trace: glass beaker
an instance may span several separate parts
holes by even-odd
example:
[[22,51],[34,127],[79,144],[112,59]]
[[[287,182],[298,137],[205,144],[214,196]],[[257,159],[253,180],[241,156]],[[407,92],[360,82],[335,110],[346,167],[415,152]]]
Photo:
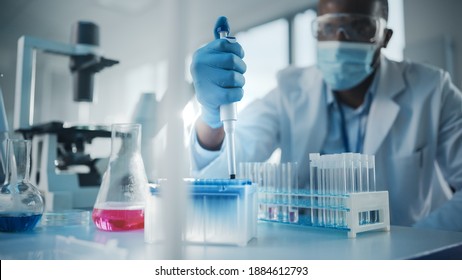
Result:
[[141,124],[112,124],[111,145],[111,152],[108,167],[102,178],[102,183],[95,204],[92,215],[92,219],[98,229],[109,231],[121,231],[139,229],[144,228],[144,211],[146,198],[148,190],[148,183],[144,166],[140,151],[141,135]]
[[0,231],[14,232],[25,231],[33,229],[42,216],[44,209],[44,201],[37,187],[31,184],[29,180],[30,172],[30,164],[31,144],[30,140],[11,139],[7,139],[6,166],[6,177],[5,182],[1,188],[0,193]]

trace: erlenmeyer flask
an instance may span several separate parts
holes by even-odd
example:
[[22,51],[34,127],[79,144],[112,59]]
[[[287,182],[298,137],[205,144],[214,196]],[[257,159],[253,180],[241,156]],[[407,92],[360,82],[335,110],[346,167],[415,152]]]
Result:
[[31,184],[29,180],[31,144],[30,140],[11,139],[7,139],[6,176],[5,182],[0,190],[0,231],[14,232],[25,231],[33,229],[42,216],[44,209],[44,202],[38,188]]
[[92,218],[95,224],[99,229],[107,231],[121,231],[139,229],[144,228],[144,210],[146,197],[148,189],[148,183],[142,158],[140,152],[141,124],[112,124],[111,151],[108,167],[102,179],[102,182],[92,214]]

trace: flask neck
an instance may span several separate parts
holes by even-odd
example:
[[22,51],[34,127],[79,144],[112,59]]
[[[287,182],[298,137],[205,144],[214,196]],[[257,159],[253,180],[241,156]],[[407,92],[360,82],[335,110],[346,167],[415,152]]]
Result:
[[134,126],[134,128],[130,128],[123,131],[113,131],[112,137],[111,152],[111,158],[116,158],[122,156],[127,156],[131,154],[136,154],[140,153],[140,146],[141,142],[139,126]]
[[5,182],[12,183],[22,181],[29,181],[30,167],[30,143],[22,140],[15,141],[8,141],[7,150],[6,178]]

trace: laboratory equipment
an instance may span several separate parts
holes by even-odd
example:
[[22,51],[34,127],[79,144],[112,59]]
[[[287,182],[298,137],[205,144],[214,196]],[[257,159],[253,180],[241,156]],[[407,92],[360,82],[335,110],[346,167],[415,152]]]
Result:
[[383,35],[383,31],[387,24],[386,19],[379,17],[373,17],[368,15],[336,13],[327,13],[317,17],[311,22],[312,33],[315,38],[320,41],[337,41],[340,33],[350,42],[356,42],[375,43],[379,41]]
[[[226,104],[220,106],[220,119],[223,123],[225,134],[226,132],[226,144],[228,159],[228,170],[230,175],[230,179],[236,179],[236,171],[235,148],[235,139],[234,135],[235,127],[235,123],[237,120],[237,106],[236,101],[232,103]],[[235,37],[229,36],[230,29],[227,21],[223,21],[221,25],[217,26],[216,32],[219,34],[220,39],[226,39],[231,43],[235,43],[236,41]]]
[[119,62],[118,61],[104,58],[100,53],[99,44],[99,28],[94,23],[81,21],[76,24],[73,29],[72,43],[67,44],[29,36],[22,36],[18,41],[14,128],[26,138],[32,140],[32,169],[31,180],[42,192],[46,201],[47,211],[74,208],[85,208],[93,206],[101,180],[102,171],[98,169],[98,164],[107,158],[92,158],[87,148],[97,138],[110,139],[110,131],[106,126],[92,125],[72,125],[61,121],[38,124],[34,123],[35,71],[36,56],[38,51],[42,51],[46,53],[66,56],[70,57],[70,68],[73,78],[74,102],[93,102],[93,78],[94,74]]
[[5,179],[6,159],[6,139],[8,139],[8,132],[9,130],[8,125],[5,108],[4,106],[3,93],[0,85],[0,184],[4,184],[3,183]]
[[292,224],[297,225],[342,230],[348,232],[348,237],[353,238],[360,232],[381,229],[388,231],[390,227],[388,191],[376,191],[375,170],[375,160],[374,156],[349,153],[328,155],[310,154],[310,184],[309,189],[298,188],[297,177],[297,165],[293,163],[272,164],[268,163],[243,163],[239,164],[240,176],[248,178],[258,183],[259,199],[259,219],[263,221]]
[[111,149],[111,154],[107,170],[104,174],[102,182],[92,214],[92,220],[99,229],[109,231],[121,231],[139,229],[144,228],[144,212],[146,196],[148,189],[148,184],[144,166],[140,151],[141,131],[141,124],[112,124]]
[[297,207],[293,207],[296,203],[298,191],[298,164],[291,162],[278,164],[272,163],[267,163],[250,162],[248,163],[239,163],[239,170],[240,178],[247,178],[258,185],[258,199],[259,203],[258,214],[258,218],[261,220],[280,221],[290,223],[298,223],[299,215]]
[[66,209],[68,210],[52,211],[48,211],[44,212],[40,221],[40,226],[45,227],[52,227],[75,226],[89,226],[90,223],[91,211],[87,210],[79,209]]
[[[189,243],[212,244],[220,244],[244,246],[252,239],[256,237],[257,210],[256,206],[257,198],[257,190],[256,185],[249,180],[241,179],[185,179],[189,195],[189,202],[187,206],[186,216],[186,226],[183,235],[183,240]],[[168,188],[168,184],[167,180],[159,180],[150,187],[150,194],[147,201],[145,217],[145,241],[149,243],[160,242],[166,239],[162,236],[163,232],[160,227],[163,223],[162,207],[165,202],[161,198],[163,188]]]
[[43,200],[39,191],[29,180],[30,162],[31,142],[27,140],[14,139],[7,139],[6,179],[0,191],[0,231],[14,232],[27,231],[33,229],[41,217],[44,210],[44,205]]

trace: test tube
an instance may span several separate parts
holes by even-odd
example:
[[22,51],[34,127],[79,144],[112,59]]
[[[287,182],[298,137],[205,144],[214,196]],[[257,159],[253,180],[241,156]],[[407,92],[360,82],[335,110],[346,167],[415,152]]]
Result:
[[332,204],[333,222],[333,226],[336,227],[338,226],[338,220],[339,222],[338,213],[338,170],[337,166],[338,162],[338,154],[334,154],[333,157],[332,167],[333,179],[332,183],[333,185],[332,200]]
[[318,174],[317,195],[317,201],[316,210],[318,218],[317,219],[317,226],[322,226],[323,224],[322,208],[323,204],[323,196],[322,198],[323,192],[323,160],[322,155],[319,159],[318,164]]
[[270,207],[270,219],[273,220],[277,221],[279,215],[278,210],[278,206],[274,204],[277,204],[275,192],[276,194],[276,178],[277,172],[276,167],[275,165],[270,163],[271,164],[267,164],[267,170],[268,190],[271,194],[269,198],[271,206]]
[[[362,189],[361,191],[365,192],[369,192],[369,173],[368,160],[369,156],[364,154],[362,156],[361,154],[362,174]],[[361,223],[366,224],[370,223],[370,218],[369,211],[365,211],[367,212],[362,212],[361,217]]]
[[317,204],[318,222],[318,226],[323,226],[324,224],[323,210],[322,208],[324,204],[324,158],[322,155],[319,160],[318,169],[318,189]]
[[361,155],[357,153],[354,154],[355,171],[355,175],[356,179],[355,184],[356,182],[355,188],[355,192],[361,192],[362,190],[362,176]]
[[375,162],[375,157],[374,155],[370,155],[368,160],[369,164],[369,178],[370,182],[369,183],[369,187],[370,191],[376,191],[376,181]]
[[334,227],[338,226],[337,225],[337,211],[336,207],[337,201],[336,195],[337,191],[337,176],[336,163],[337,155],[333,154],[331,158],[330,168],[331,168],[331,195],[330,199],[331,203],[330,202],[331,221],[331,225]]
[[289,196],[288,194],[289,202],[288,200],[289,208],[289,222],[292,223],[298,223],[299,221],[299,214],[298,207],[297,207],[293,205],[298,205],[298,164],[295,162],[288,162],[287,164],[287,168],[288,190]]
[[341,154],[337,154],[333,157],[335,157],[334,164],[334,187],[335,185],[334,194],[334,198],[335,218],[335,227],[339,227],[341,224],[341,220],[339,208],[340,208],[340,203],[341,183]]
[[[376,182],[375,163],[375,157],[374,155],[370,155],[368,160],[369,164],[369,181],[370,179],[369,186],[369,190],[375,192],[376,190]],[[372,217],[370,217],[370,222],[373,223],[378,223],[379,221],[379,215],[378,211],[374,211],[373,213],[372,211]]]
[[262,206],[264,212],[263,217],[268,220],[269,218],[269,199],[267,177],[265,164],[263,163],[256,163],[256,168],[258,168],[259,178],[261,182],[262,190],[262,192],[264,195],[263,199],[265,203],[264,202],[263,208]]
[[331,226],[330,227],[334,226],[335,222],[334,212],[332,208],[333,208],[333,192],[334,184],[333,186],[334,171],[333,167],[334,159],[334,155],[327,155],[326,159],[327,167],[327,198],[326,196],[327,202],[326,208],[327,222],[327,226]]
[[328,211],[329,200],[328,202],[329,186],[329,168],[328,155],[324,155],[323,158],[324,181],[324,185],[323,192],[324,192],[323,197],[323,214],[324,226],[328,226],[329,222]]
[[343,209],[345,208],[345,202],[344,198],[345,196],[348,192],[348,175],[349,175],[347,167],[349,158],[346,154],[341,154],[340,157],[340,193],[342,194],[342,198],[340,199],[340,203],[339,207],[341,207],[342,211],[340,211],[340,218],[341,222],[340,223],[342,227],[346,227],[346,213]]
[[354,191],[355,181],[354,162],[353,154],[351,153],[347,153],[346,155],[345,153],[346,159],[346,172],[347,178],[346,176],[347,188],[347,192],[349,193],[353,193]]
[[249,171],[248,173],[248,163],[244,162],[239,162],[238,167],[239,171],[238,178],[241,179],[248,179],[254,182],[251,176],[252,175]]
[[288,190],[289,188],[287,176],[288,176],[287,171],[287,165],[286,163],[282,163],[278,165],[278,172],[279,196],[279,202],[277,203],[281,204],[279,207],[281,217],[279,218],[284,222],[288,222]]
[[325,227],[326,223],[326,213],[325,208],[327,203],[326,202],[326,192],[327,194],[326,187],[326,181],[327,175],[326,177],[327,170],[326,165],[327,165],[325,156],[322,156],[321,159],[321,207],[319,210],[321,216],[320,221],[320,225]]
[[257,171],[258,177],[258,179],[262,187],[263,199],[265,203],[262,206],[262,210],[264,214],[262,215],[264,219],[270,219],[269,212],[270,212],[269,199],[270,195],[269,194],[269,189],[268,185],[267,176],[266,164],[264,163],[255,163],[254,167]]
[[326,205],[326,160],[325,156],[321,156],[320,168],[321,174],[320,195],[320,205],[319,212],[320,216],[319,223],[320,226],[325,226],[326,224],[326,213],[325,209]]
[[318,172],[319,170],[318,166],[320,159],[320,154],[318,153],[313,153],[309,155],[310,159],[310,194],[311,224],[313,225],[317,225],[317,212],[315,207],[317,206],[317,195],[316,197],[318,190]]

